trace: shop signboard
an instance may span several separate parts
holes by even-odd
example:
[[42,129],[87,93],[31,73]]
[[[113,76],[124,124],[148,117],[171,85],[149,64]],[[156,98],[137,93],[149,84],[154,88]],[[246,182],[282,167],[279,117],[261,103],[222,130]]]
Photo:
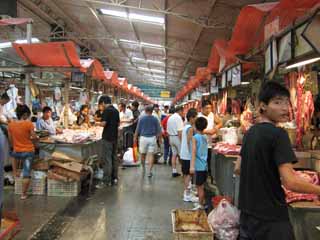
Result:
[[279,47],[279,64],[284,63],[292,59],[292,32],[290,31],[288,32],[280,38],[279,43],[278,41]]
[[265,73],[268,74],[277,67],[278,61],[278,54],[277,41],[274,39],[272,39],[269,43],[265,52]]
[[226,85],[227,79],[226,72],[224,72],[222,73],[221,88],[226,88],[227,84]]
[[228,71],[227,69],[227,82],[231,82],[232,80],[232,72],[230,68]]
[[320,25],[320,11],[317,11],[310,21],[307,25],[305,29],[302,34],[302,36],[312,47],[316,52],[320,54],[320,33],[319,29]]
[[219,87],[215,87],[211,88],[211,94],[218,94],[219,92]]
[[[295,57],[299,57],[304,55],[313,51],[313,49],[311,45],[306,40],[302,35],[307,26],[307,23],[304,24],[299,27],[295,29],[295,48],[294,55]],[[320,25],[319,26],[320,28]]]
[[217,79],[215,75],[213,75],[212,78],[211,82],[210,85],[211,83],[210,88],[210,93],[213,93],[213,88],[214,90],[217,86]]
[[171,96],[170,91],[160,91],[160,97],[163,98],[170,98],[170,94]]
[[241,84],[242,75],[242,71],[241,64],[239,64],[237,65],[230,70],[230,71],[232,74],[232,86],[237,86]]

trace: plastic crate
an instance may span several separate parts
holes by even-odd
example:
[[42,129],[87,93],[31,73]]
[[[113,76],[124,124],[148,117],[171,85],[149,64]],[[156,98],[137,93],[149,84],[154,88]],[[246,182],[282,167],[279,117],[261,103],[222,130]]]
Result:
[[81,183],[77,181],[70,182],[66,182],[54,180],[52,179],[48,179],[47,189],[48,191],[48,196],[73,197],[78,196],[81,190]]
[[[46,178],[36,179],[33,178],[32,177],[30,186],[31,185],[28,190],[28,193],[34,195],[45,195],[46,193]],[[22,194],[22,178],[16,178],[15,181],[15,194]]]

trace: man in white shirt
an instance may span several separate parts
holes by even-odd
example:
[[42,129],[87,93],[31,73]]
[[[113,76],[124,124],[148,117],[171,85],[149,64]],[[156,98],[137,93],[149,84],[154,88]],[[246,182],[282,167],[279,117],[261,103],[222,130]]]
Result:
[[120,122],[120,127],[124,128],[129,126],[133,123],[133,119],[134,119],[132,111],[130,109],[126,108],[126,104],[124,103],[120,103],[119,106]]
[[169,136],[169,140],[172,151],[172,177],[177,177],[181,175],[177,172],[177,168],[176,163],[177,157],[180,153],[181,148],[181,144],[182,132],[184,125],[182,117],[183,117],[183,107],[179,106],[175,108],[175,113],[171,116],[169,117],[167,125],[167,131]]
[[0,98],[0,124],[7,124],[8,122],[8,117],[5,112],[4,110],[4,106],[10,101],[10,99],[7,93],[6,92],[2,94]]
[[208,155],[207,159],[208,165],[208,171],[209,175],[211,178],[211,182],[213,182],[213,179],[211,175],[211,171],[212,165],[211,167],[212,147],[212,137],[216,135],[217,134],[219,129],[223,126],[223,124],[220,118],[212,112],[212,103],[208,100],[203,100],[202,102],[202,106],[201,113],[199,113],[199,116],[206,118],[208,123],[207,127],[204,131],[207,137],[208,147]]

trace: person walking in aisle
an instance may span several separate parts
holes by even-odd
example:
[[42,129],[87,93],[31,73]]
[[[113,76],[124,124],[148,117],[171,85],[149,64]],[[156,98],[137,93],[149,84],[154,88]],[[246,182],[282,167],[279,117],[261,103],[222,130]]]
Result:
[[119,164],[117,156],[117,150],[118,130],[120,122],[119,114],[118,110],[114,108],[114,107],[111,103],[111,98],[105,95],[100,97],[99,104],[102,104],[104,107],[104,111],[102,115],[102,121],[100,124],[100,126],[104,127],[102,137],[103,160],[104,168],[103,166],[104,174],[104,178],[102,183],[96,187],[101,188],[107,185],[111,186],[118,183],[118,164]]
[[177,171],[177,157],[179,156],[181,147],[181,143],[182,131],[184,126],[182,118],[183,116],[183,107],[178,105],[175,109],[175,113],[168,119],[167,127],[167,131],[169,136],[169,140],[172,152],[172,177],[177,177],[181,175]]
[[162,114],[160,108],[158,104],[154,104],[153,109],[153,116],[154,116],[158,119],[159,123],[161,122],[161,118]]
[[202,101],[202,107],[201,112],[199,116],[206,118],[208,124],[206,129],[204,131],[205,136],[207,137],[208,147],[208,152],[207,156],[208,156],[207,160],[208,164],[208,172],[211,179],[211,183],[213,183],[213,176],[211,176],[211,170],[213,166],[211,166],[212,150],[212,137],[217,134],[219,129],[223,126],[222,120],[215,114],[212,111],[212,104],[209,100],[206,100]]
[[198,117],[195,122],[196,133],[192,139],[192,157],[190,170],[190,174],[195,174],[195,182],[199,199],[199,202],[195,204],[194,210],[199,209],[205,209],[205,196],[204,185],[207,179],[207,166],[208,168],[207,159],[208,152],[207,150],[208,146],[207,139],[203,131],[207,128],[208,121],[203,117]]
[[[13,150],[12,155],[16,160],[20,160],[23,162],[22,177],[22,192],[21,199],[24,200],[28,197],[27,192],[31,182],[31,176],[32,164],[34,157],[35,148],[32,141],[38,139],[38,138],[34,131],[34,124],[30,121],[31,111],[27,105],[17,105],[16,112],[18,120],[16,121],[11,121],[8,125],[9,140],[13,146]],[[17,164],[13,164],[14,168]],[[16,172],[16,169],[13,170]]]
[[180,154],[181,160],[182,172],[184,179],[184,189],[183,200],[186,202],[198,202],[199,199],[193,196],[192,195],[190,189],[191,189],[190,182],[191,178],[190,177],[190,164],[192,157],[192,140],[194,132],[194,127],[195,121],[197,117],[197,110],[194,108],[190,108],[192,109],[189,109],[186,116],[187,120],[187,122],[183,129],[182,133],[181,150]]
[[139,103],[138,101],[134,101],[131,105],[132,106],[133,120],[132,128],[132,132],[135,133],[136,129],[140,114],[140,111],[138,110],[139,108]]
[[260,122],[251,127],[244,137],[239,161],[236,165],[236,172],[240,171],[241,179],[240,184],[239,207],[241,211],[240,222],[240,240],[271,240],[275,239],[282,240],[291,240],[295,239],[292,227],[289,220],[288,207],[286,202],[285,193],[282,186],[294,192],[315,194],[320,195],[320,186],[315,185],[308,183],[301,179],[296,175],[292,165],[298,161],[293,150],[287,133],[284,129],[277,127],[277,124],[288,120],[290,95],[289,91],[281,85],[275,82],[268,82],[263,85],[259,95],[260,109],[261,118]]
[[161,123],[163,132],[164,148],[164,164],[168,164],[167,163],[171,164],[172,153],[169,141],[169,136],[167,130],[167,124],[169,119],[175,111],[175,110],[173,107],[169,109],[169,113],[167,115],[162,121]]
[[157,140],[159,145],[161,144],[161,130],[160,123],[157,118],[152,115],[153,111],[153,106],[150,105],[145,108],[145,115],[141,116],[139,119],[137,127],[134,138],[135,144],[138,142],[138,138],[140,137],[139,142],[139,151],[141,155],[141,160],[144,171],[145,169],[145,165],[146,157],[149,156],[149,172],[148,177],[152,177],[154,172],[152,172],[154,161],[154,156],[157,146]]

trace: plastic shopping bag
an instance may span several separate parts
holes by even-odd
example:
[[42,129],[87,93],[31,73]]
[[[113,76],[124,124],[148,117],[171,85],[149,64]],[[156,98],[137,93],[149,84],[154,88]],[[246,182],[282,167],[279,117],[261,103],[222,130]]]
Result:
[[216,235],[217,239],[222,240],[235,240],[238,238],[239,232],[239,224],[240,214],[239,210],[227,201],[228,200],[223,199],[215,209],[211,211],[211,212],[208,217],[208,221],[209,223],[213,228]]

